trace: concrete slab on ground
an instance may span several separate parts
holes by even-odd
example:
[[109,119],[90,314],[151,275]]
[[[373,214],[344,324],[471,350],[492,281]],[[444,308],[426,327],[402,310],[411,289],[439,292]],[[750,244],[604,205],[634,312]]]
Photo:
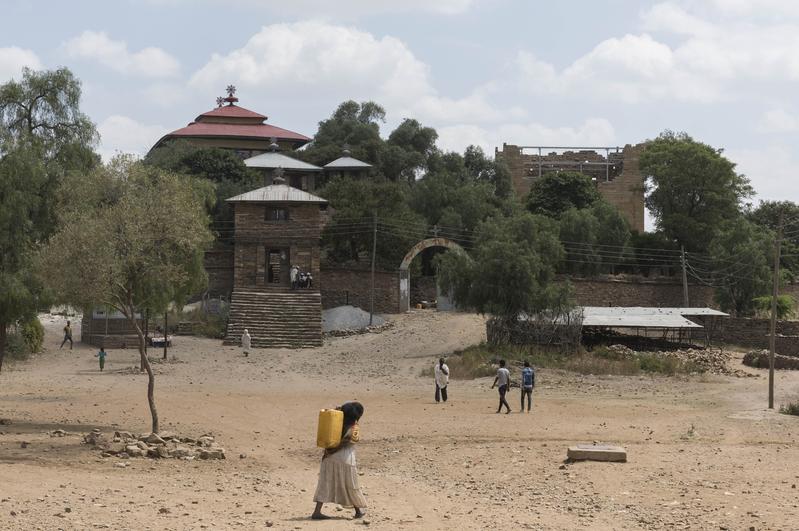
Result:
[[568,448],[567,455],[568,459],[576,461],[581,460],[605,461],[618,462],[626,462],[627,458],[626,450],[620,446],[583,444],[573,446]]

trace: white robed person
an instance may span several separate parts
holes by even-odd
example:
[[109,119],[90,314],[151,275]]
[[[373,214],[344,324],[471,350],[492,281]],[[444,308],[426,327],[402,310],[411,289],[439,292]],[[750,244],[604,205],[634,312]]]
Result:
[[442,399],[445,403],[448,397],[447,393],[447,389],[449,377],[449,369],[445,362],[444,358],[442,356],[434,366],[434,376],[436,388],[435,393],[435,400],[438,404]]
[[321,512],[324,503],[335,503],[355,510],[354,518],[361,518],[365,513],[366,501],[359,486],[355,450],[355,445],[360,439],[360,435],[358,422],[365,410],[359,402],[348,402],[339,407],[344,414],[341,443],[337,447],[325,450],[321,463],[318,482],[314,497],[316,507],[310,518],[317,520],[331,518]]
[[241,346],[245,357],[248,357],[249,352],[251,348],[251,337],[246,328],[245,328],[241,337]]

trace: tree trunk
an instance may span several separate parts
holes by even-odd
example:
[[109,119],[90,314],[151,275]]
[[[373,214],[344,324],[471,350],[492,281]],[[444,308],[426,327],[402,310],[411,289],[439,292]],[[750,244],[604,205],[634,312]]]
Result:
[[133,317],[131,319],[137,333],[139,340],[139,348],[141,365],[148,374],[148,383],[147,398],[152,420],[152,433],[159,433],[159,420],[154,397],[154,391],[155,381],[154,374],[145,350],[145,337],[140,327],[135,318],[135,312],[131,312]]
[[7,324],[3,322],[0,322],[0,372],[2,371],[2,367],[5,354],[6,347],[7,331]]

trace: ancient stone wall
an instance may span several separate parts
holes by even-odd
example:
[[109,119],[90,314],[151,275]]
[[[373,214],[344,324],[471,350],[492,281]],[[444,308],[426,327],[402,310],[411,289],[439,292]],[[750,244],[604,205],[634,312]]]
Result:
[[227,245],[221,242],[217,241],[211,249],[205,252],[204,257],[204,267],[208,276],[208,284],[207,291],[211,297],[224,297],[229,300],[233,287],[234,254],[232,245]]
[[[764,349],[769,347],[769,318],[737,318],[731,317],[724,320],[722,337],[726,343],[751,348]],[[787,355],[799,355],[799,321],[777,321],[776,353]]]
[[638,160],[643,144],[625,146],[621,153],[612,152],[606,154],[589,150],[555,152],[544,154],[525,154],[520,146],[504,144],[502,150],[495,149],[495,157],[504,161],[507,165],[511,174],[514,189],[518,197],[523,197],[528,193],[533,182],[540,174],[558,170],[565,171],[579,171],[595,179],[600,194],[611,204],[617,207],[629,222],[631,229],[644,232],[644,200],[643,179],[640,173]]

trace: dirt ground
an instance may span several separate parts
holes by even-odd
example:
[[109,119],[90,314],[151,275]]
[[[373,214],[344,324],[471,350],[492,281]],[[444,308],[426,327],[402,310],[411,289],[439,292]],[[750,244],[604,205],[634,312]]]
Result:
[[[48,322],[47,351],[28,362],[12,364],[0,374],[0,415],[13,423],[0,426],[0,530],[44,529],[350,529],[364,524],[351,518],[351,510],[324,509],[336,519],[324,522],[309,521],[320,456],[314,442],[318,410],[356,398],[366,405],[357,452],[362,486],[369,501],[368,526],[380,529],[799,529],[799,419],[766,410],[766,371],[755,378],[704,376],[675,378],[586,376],[539,369],[532,414],[517,414],[518,389],[509,394],[513,415],[495,415],[497,397],[489,379],[450,382],[448,404],[435,404],[433,381],[418,375],[439,356],[480,341],[485,333],[480,317],[419,311],[394,318],[397,325],[382,333],[326,340],[323,348],[300,350],[256,350],[249,358],[217,341],[178,336],[171,352],[178,361],[157,366],[156,394],[163,430],[197,436],[212,432],[228,453],[225,461],[195,461],[104,458],[80,441],[92,427],[147,433],[146,377],[137,373],[135,350],[110,350],[104,374],[99,372],[94,349],[77,343],[74,350],[57,350],[63,321]],[[628,463],[564,462],[568,445],[594,441],[623,445],[628,450]],[[799,398],[799,372],[784,372],[777,377],[777,403]],[[68,431],[65,437],[50,437],[56,427]]]

